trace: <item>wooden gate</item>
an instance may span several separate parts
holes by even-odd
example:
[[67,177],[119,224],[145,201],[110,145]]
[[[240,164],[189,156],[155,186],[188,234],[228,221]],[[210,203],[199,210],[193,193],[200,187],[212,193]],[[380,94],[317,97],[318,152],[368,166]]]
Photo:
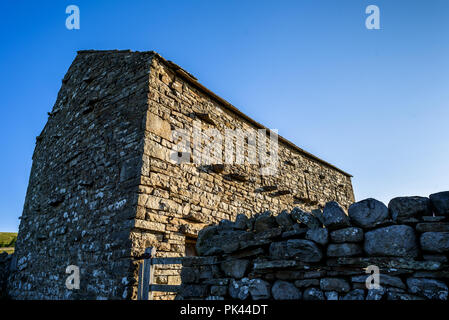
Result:
[[138,293],[137,300],[153,300],[153,292],[177,292],[181,285],[162,285],[154,284],[153,278],[154,268],[155,265],[182,264],[182,258],[177,257],[155,258],[156,249],[152,247],[148,247],[145,251],[143,264],[142,262],[139,269],[138,288]]

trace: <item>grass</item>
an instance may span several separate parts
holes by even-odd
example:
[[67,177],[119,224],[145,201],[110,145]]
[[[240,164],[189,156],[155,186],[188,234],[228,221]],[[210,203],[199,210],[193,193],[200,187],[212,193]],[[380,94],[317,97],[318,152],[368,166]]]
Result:
[[0,249],[3,248],[12,248],[16,245],[15,244],[17,237],[17,233],[4,232],[0,232]]
[[7,248],[3,247],[5,248],[0,248],[0,253],[5,252],[9,254],[10,254],[14,253],[14,249],[13,247],[11,248]]

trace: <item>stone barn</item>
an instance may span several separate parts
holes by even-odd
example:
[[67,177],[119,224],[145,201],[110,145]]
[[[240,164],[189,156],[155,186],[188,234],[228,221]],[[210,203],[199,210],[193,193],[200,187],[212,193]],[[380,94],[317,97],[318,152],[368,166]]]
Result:
[[[17,299],[136,299],[139,259],[147,246],[156,247],[158,257],[179,257],[195,254],[195,242],[198,231],[207,225],[226,219],[234,220],[238,213],[248,215],[271,210],[274,214],[297,207],[309,210],[320,209],[327,201],[336,201],[346,208],[355,200],[349,174],[305,151],[261,125],[200,84],[194,76],[154,52],[115,51],[80,51],[62,81],[62,85],[46,125],[36,140],[32,166],[8,288],[11,297]],[[221,151],[210,156],[207,163],[190,161],[195,153],[194,146],[178,150],[181,132],[200,132],[203,146],[212,144],[208,131],[225,135],[226,130],[236,132],[234,145],[243,140],[244,162],[224,162],[218,159]],[[263,171],[262,164],[249,161],[249,151],[255,142],[247,132],[266,130],[267,144],[277,142],[276,148],[265,152],[276,172],[270,175]],[[179,266],[165,266],[155,271],[155,281],[160,284],[180,284]],[[66,287],[66,268],[70,265],[78,266],[80,271],[80,288],[71,290]],[[169,299],[172,295],[160,293],[156,298]],[[278,157],[272,157],[275,149]]]

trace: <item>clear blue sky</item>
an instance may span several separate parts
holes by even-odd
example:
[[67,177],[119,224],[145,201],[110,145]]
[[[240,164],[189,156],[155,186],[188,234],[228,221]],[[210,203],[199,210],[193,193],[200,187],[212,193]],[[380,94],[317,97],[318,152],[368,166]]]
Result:
[[[267,127],[279,130],[280,134],[310,152],[353,174],[353,183],[357,200],[374,197],[387,203],[392,197],[404,195],[423,195],[449,189],[449,1],[379,1],[348,0],[340,1],[229,1],[155,1],[2,1],[0,5],[0,86],[1,90],[0,147],[0,231],[17,231],[30,172],[35,139],[46,123],[48,111],[52,109],[63,77],[79,49],[111,49],[154,50],[193,73],[203,84]],[[71,4],[79,5],[81,13],[81,30],[67,30],[65,26],[65,7]],[[366,30],[365,25],[365,7],[372,3],[380,8],[381,30]]]

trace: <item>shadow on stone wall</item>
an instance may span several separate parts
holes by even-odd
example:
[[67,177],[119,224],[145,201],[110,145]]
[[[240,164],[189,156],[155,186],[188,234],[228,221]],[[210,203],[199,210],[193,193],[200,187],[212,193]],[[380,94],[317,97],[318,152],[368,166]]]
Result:
[[9,297],[6,289],[8,277],[9,275],[12,258],[13,254],[7,254],[6,252],[2,252],[1,254],[0,252],[0,299],[8,299]]

